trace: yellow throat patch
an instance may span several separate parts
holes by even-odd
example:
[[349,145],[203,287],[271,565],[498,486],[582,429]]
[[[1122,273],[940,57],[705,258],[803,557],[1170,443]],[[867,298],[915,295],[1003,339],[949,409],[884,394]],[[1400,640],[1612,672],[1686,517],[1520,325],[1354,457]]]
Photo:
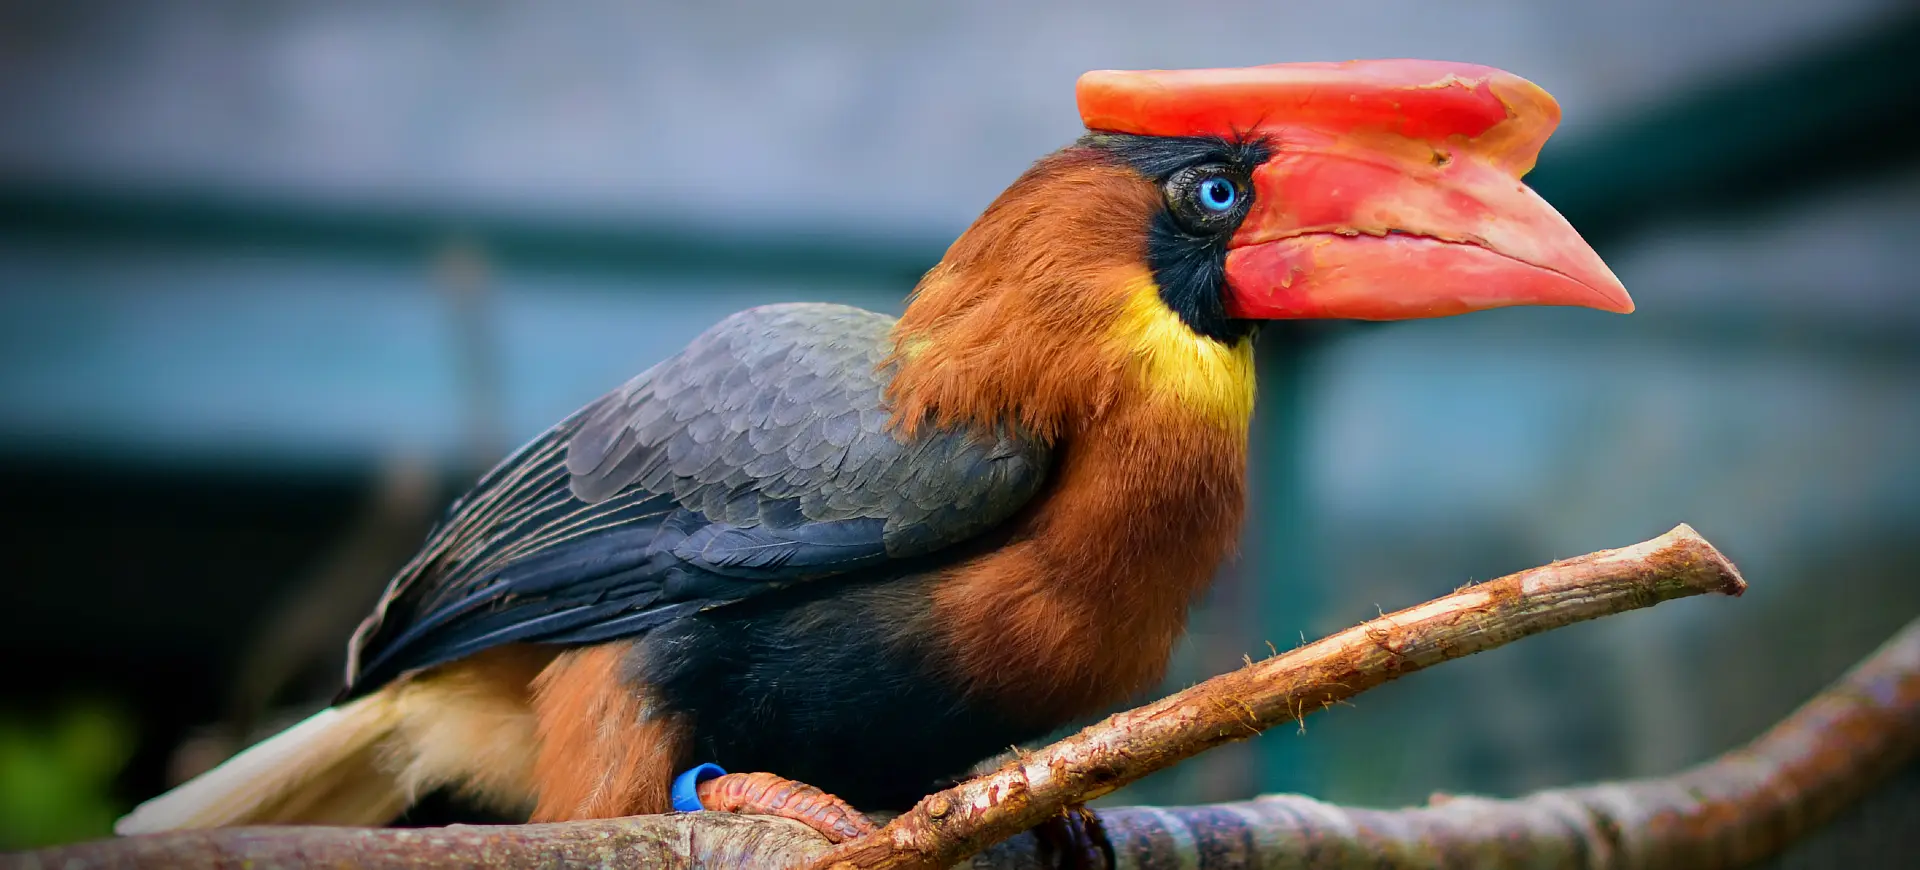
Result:
[[1156,400],[1174,402],[1216,424],[1239,430],[1247,429],[1255,400],[1255,368],[1251,338],[1241,338],[1229,346],[1194,333],[1161,299],[1158,286],[1149,278],[1140,278],[1128,292],[1111,339],[1132,358],[1134,373],[1147,393]]

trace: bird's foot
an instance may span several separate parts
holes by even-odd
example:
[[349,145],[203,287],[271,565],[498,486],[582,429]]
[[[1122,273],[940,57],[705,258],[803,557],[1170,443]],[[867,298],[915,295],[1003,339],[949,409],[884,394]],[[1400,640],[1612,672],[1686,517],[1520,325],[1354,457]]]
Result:
[[1043,865],[1064,870],[1109,870],[1115,865],[1112,846],[1096,814],[1082,805],[1073,805],[1036,827],[1034,831]]
[[782,817],[805,824],[836,844],[876,832],[877,827],[861,813],[839,798],[812,786],[764,772],[725,774],[699,782],[696,788],[700,806],[707,810]]

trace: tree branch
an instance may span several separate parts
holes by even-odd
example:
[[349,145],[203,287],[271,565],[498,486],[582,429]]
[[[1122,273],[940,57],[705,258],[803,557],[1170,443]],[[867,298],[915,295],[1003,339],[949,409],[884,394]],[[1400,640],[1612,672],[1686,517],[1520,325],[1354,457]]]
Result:
[[993,843],[1040,824],[1069,805],[1083,803],[1203,751],[1297,719],[1403,675],[1540,632],[1681,597],[1713,592],[1738,595],[1746,586],[1733,564],[1684,523],[1661,537],[1633,546],[1569,559],[1461,589],[1441,599],[1381,617],[1300,648],[1217,677],[1143,707],[1120,713],[1035,753],[1020,755],[992,773],[929,796],[874,835],[840,846],[811,866],[836,870],[947,867]]
[[[1387,810],[1346,808],[1295,795],[1275,795],[1244,802],[1181,808],[1120,808],[1099,813],[1122,864],[1218,870],[1295,865],[1336,870],[1414,870],[1418,868],[1638,868],[1642,870],[1709,870],[1747,866],[1782,852],[1920,756],[1920,619],[1916,619],[1853,670],[1749,745],[1670,777],[1550,790],[1510,800],[1436,795],[1427,807]],[[1034,867],[1031,844],[1014,842],[991,850],[974,866]]]
[[171,832],[105,840],[0,858],[4,870],[175,870],[180,867],[213,870],[271,870],[310,867],[394,868],[398,870],[452,870],[459,868],[591,867],[602,868],[730,868],[785,865],[825,853],[827,842],[805,826],[782,819],[715,813],[696,813],[545,824],[404,829],[362,829],[335,827],[260,827]]
[[[1015,759],[994,772],[930,796],[875,835],[829,851],[817,837],[791,823],[710,813],[543,825],[402,830],[263,828],[162,834],[93,843],[0,859],[0,867],[60,868],[336,864],[425,868],[460,866],[736,866],[743,860],[770,865],[852,867],[945,867],[1047,819],[1069,804],[1083,803],[1201,751],[1298,718],[1404,674],[1568,624],[1706,592],[1740,594],[1745,584],[1725,557],[1684,524],[1653,541],[1558,562],[1463,589],[1433,602],[1391,614],[1101,722],[1066,740]],[[1359,855],[1417,831],[1399,818],[1448,817],[1491,802],[1460,799],[1438,807],[1393,813],[1336,809],[1298,797],[1182,810],[1115,810],[1101,813],[1118,848],[1149,855],[1164,840],[1177,855],[1196,847],[1195,824],[1239,839],[1242,863],[1206,861],[1208,867],[1237,866],[1270,850],[1334,849],[1348,843]],[[1664,821],[1668,816],[1611,815],[1630,830],[1595,824],[1599,843],[1624,844],[1634,836],[1685,838],[1699,832]],[[1511,819],[1471,815],[1447,837],[1481,851],[1504,849]],[[1034,859],[1029,836],[994,853],[994,866],[1019,867]],[[1567,799],[1544,796],[1502,804],[1558,807]],[[1621,786],[1601,786],[1597,805],[1612,807]],[[1853,722],[1839,715],[1803,727]],[[1730,788],[1722,777],[1696,786]]]

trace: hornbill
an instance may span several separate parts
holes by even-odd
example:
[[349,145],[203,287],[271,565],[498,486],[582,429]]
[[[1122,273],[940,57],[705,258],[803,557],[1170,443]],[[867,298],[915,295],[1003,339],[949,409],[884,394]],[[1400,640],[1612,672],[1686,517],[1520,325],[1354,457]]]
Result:
[[703,808],[789,815],[839,840],[869,829],[855,808],[900,809],[989,757],[1155,685],[1195,598],[1234,547],[1244,510],[1256,330],[1263,319],[1410,319],[1529,304],[1631,311],[1626,290],[1574,229],[1521,181],[1559,120],[1559,106],[1539,87],[1505,71],[1458,63],[1382,60],[1201,70],[1087,72],[1076,86],[1085,135],[1038,161],[994,201],[920,281],[900,319],[836,304],[779,304],[742,311],[525,445],[458,499],[352,638],[346,686],[337,704],[130,813],[121,833],[252,823],[384,824],[426,791],[450,787],[490,806],[548,821]]

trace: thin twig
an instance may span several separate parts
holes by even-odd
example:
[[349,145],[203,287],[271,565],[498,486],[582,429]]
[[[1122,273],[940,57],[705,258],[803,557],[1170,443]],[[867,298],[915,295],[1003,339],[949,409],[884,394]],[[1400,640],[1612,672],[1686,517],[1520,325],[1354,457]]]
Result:
[[[1243,802],[1189,807],[1111,809],[1097,815],[1125,866],[1232,870],[1276,866],[1310,866],[1324,870],[1415,870],[1419,868],[1635,868],[1639,870],[1707,870],[1746,867],[1783,851],[1920,757],[1920,619],[1916,619],[1852,671],[1753,742],[1674,776],[1544,791],[1511,800],[1438,795],[1425,807],[1385,810],[1342,807],[1299,795],[1274,795]],[[1022,837],[986,852],[973,866],[1034,867],[1030,838]]]
[[[1098,814],[1117,855],[1129,866],[1232,870],[1277,866],[1381,870],[1572,867],[1701,870],[1744,866],[1783,849],[1920,755],[1920,618],[1848,674],[1749,745],[1673,777],[1546,791],[1513,800],[1437,796],[1428,807],[1388,810],[1346,808],[1295,795],[1275,795],[1244,802],[1190,807],[1109,809]],[[333,828],[264,828],[166,834],[105,841],[0,859],[0,868],[114,868],[343,866],[420,868],[549,866],[652,867],[792,866],[823,855],[829,847],[814,833],[785,820],[706,813],[558,824],[406,831]],[[994,846],[971,863],[976,870],[1025,870],[1047,866],[1028,834]]]
[[[373,831],[338,828],[251,828],[149,835],[0,858],[0,868],[278,867],[308,865],[423,868],[592,865],[617,867],[794,866],[811,862],[840,867],[947,866],[1045,820],[1068,804],[1084,802],[1201,751],[1295,719],[1414,670],[1579,621],[1705,592],[1740,594],[1745,585],[1729,561],[1688,527],[1681,526],[1659,538],[1624,549],[1590,554],[1463,589],[1442,599],[1384,617],[1211,680],[1148,706],[1114,716],[1062,742],[1018,757],[993,773],[929,797],[876,835],[829,852],[820,838],[789,822],[707,813],[540,825]],[[1226,824],[1240,817],[1248,843],[1274,843],[1264,826],[1245,833],[1263,805],[1290,816],[1278,797],[1248,804],[1177,810],[1118,810],[1101,813],[1120,850],[1157,842],[1147,825],[1196,812]],[[1302,812],[1290,818],[1307,843],[1338,844],[1357,835],[1345,820]],[[1030,837],[995,851],[994,867],[1034,866]],[[1464,828],[1460,836],[1501,834],[1504,828]],[[1253,862],[1265,853],[1243,849],[1236,853]],[[1398,830],[1385,813],[1380,828]],[[1402,813],[1445,812],[1446,806]]]
[[1630,547],[1572,558],[1462,589],[1446,597],[1372,620],[1304,647],[1212,679],[1154,703],[1116,715],[1037,752],[1016,757],[992,773],[929,796],[874,835],[838,847],[811,866],[838,870],[950,866],[991,844],[1038,825],[1073,804],[1084,803],[1205,750],[1289,721],[1413,671],[1569,624],[1701,593],[1741,594],[1746,585],[1730,561],[1685,524],[1658,538]]

